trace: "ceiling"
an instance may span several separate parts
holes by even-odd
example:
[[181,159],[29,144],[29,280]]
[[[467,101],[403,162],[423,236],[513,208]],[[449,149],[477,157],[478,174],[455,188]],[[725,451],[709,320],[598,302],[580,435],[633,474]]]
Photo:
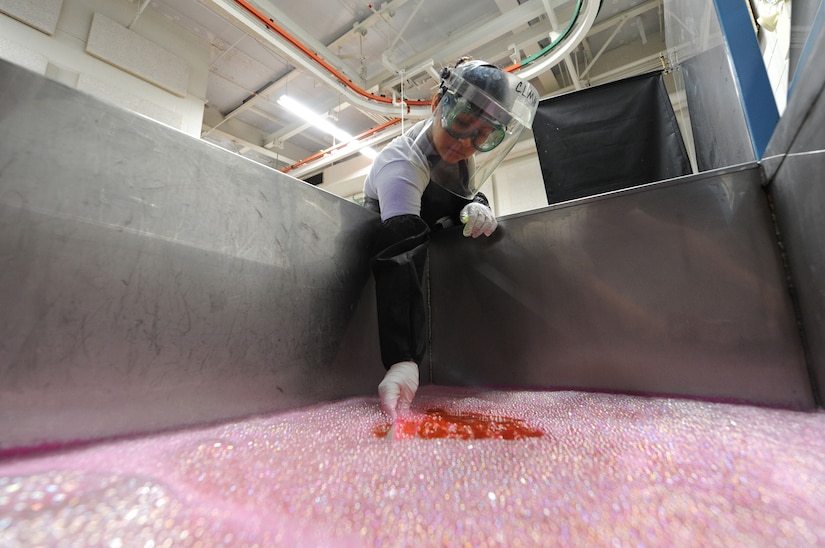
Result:
[[[464,55],[486,60],[504,68],[522,62],[522,68],[513,72],[529,78],[543,98],[661,68],[664,50],[662,0],[404,0],[303,0],[296,2],[265,0],[150,0],[149,7],[212,44],[202,138],[248,158],[305,179],[354,154],[363,146],[379,147],[401,131],[402,124],[423,117],[429,110],[428,102],[436,89],[438,71]],[[282,95],[291,96],[351,135],[361,138],[348,148],[277,102]],[[577,13],[574,25],[566,29]]]

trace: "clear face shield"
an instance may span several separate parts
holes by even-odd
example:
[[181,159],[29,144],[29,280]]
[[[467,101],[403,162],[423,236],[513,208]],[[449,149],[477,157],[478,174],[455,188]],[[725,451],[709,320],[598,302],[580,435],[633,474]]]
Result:
[[485,78],[481,83],[485,89],[475,85],[460,75],[458,68],[445,78],[443,95],[427,124],[416,138],[416,146],[428,160],[431,181],[464,198],[472,198],[519,140],[526,129],[531,127],[538,101],[538,94],[531,84],[486,64],[481,74]]

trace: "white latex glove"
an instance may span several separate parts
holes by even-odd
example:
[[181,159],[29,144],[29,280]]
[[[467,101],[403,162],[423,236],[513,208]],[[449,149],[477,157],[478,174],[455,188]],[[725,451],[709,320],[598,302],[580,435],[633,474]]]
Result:
[[490,208],[480,203],[472,202],[464,207],[460,213],[460,220],[464,225],[463,234],[466,238],[470,236],[476,238],[483,234],[489,237],[497,227],[497,221]]
[[405,414],[408,410],[417,390],[419,383],[419,373],[418,366],[412,361],[397,362],[388,370],[378,388],[382,409],[388,414],[394,423],[398,414]]

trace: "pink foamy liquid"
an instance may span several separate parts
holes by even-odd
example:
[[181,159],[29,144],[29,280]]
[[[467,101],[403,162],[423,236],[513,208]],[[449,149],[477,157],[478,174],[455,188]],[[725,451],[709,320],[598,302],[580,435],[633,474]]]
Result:
[[685,400],[584,393],[465,390],[423,387],[412,407],[419,420],[427,409],[439,408],[449,417],[503,417],[542,435],[503,439],[423,439],[416,435],[390,441],[375,434],[387,423],[374,398],[351,399],[226,425],[104,444],[62,453],[0,462],[0,546],[93,544],[111,546],[631,546],[825,546],[825,415]]

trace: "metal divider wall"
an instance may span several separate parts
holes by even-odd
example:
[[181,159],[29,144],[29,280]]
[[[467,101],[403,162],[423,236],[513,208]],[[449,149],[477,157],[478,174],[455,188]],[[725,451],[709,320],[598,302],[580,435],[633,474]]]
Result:
[[0,62],[0,202],[0,451],[173,428],[238,417],[353,395],[372,394],[383,374],[378,352],[372,285],[369,281],[368,244],[378,217],[365,209],[295,179],[128,112],[110,106],[16,66]]
[[501,218],[499,230],[488,240],[465,241],[459,230],[441,232],[431,249],[433,339],[431,360],[435,384],[514,386],[540,388],[580,388],[636,393],[672,394],[807,409],[815,406],[769,206],[762,187],[759,167],[754,164],[689,176],[556,205],[529,213]]

